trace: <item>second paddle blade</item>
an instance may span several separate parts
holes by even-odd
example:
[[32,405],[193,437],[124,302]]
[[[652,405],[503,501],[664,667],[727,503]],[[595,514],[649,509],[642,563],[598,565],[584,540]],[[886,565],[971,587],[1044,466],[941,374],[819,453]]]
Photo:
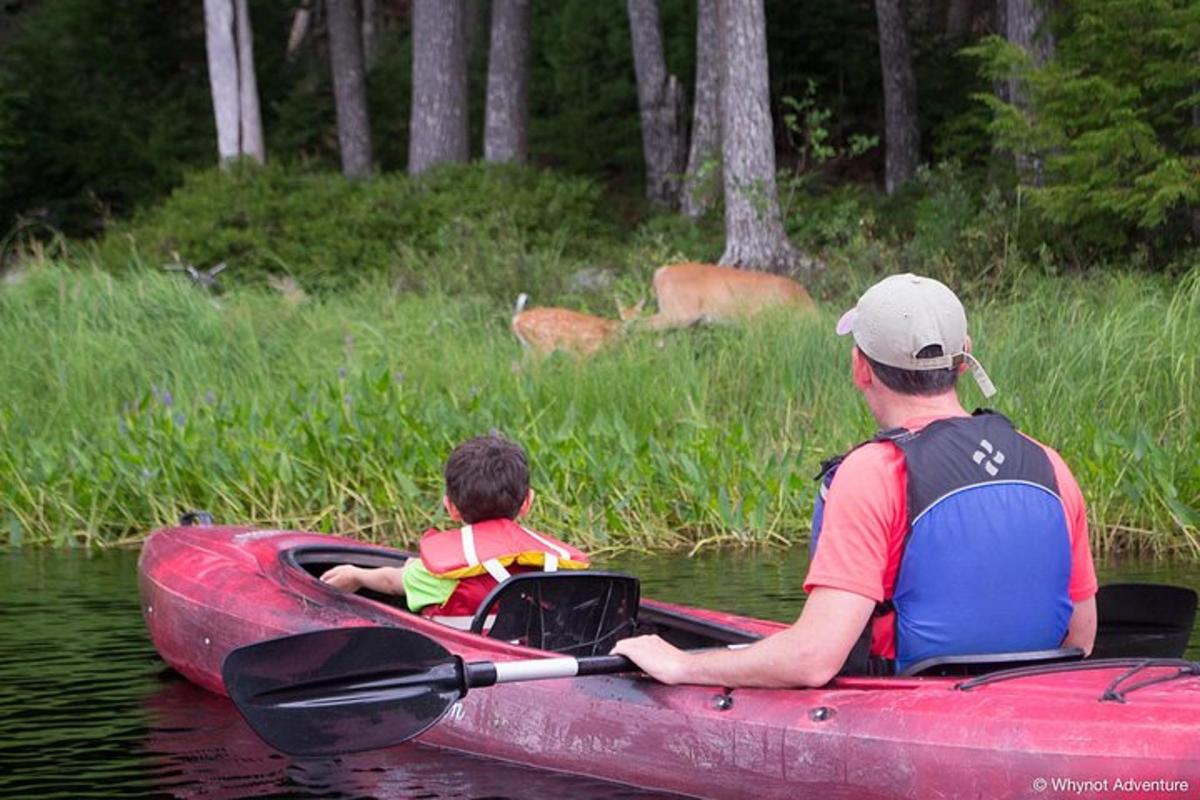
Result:
[[462,661],[431,639],[404,629],[379,627],[354,627],[311,632],[262,642],[233,650],[223,665],[223,677],[229,695],[252,728],[266,743],[288,754],[303,756],[331,755],[387,747],[415,737],[437,722],[449,707],[465,694]]

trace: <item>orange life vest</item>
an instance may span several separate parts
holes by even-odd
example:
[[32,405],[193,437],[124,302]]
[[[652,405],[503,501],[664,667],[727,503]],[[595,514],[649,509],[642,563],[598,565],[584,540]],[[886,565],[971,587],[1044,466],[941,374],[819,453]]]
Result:
[[511,520],[495,519],[444,531],[428,531],[420,541],[420,556],[425,568],[434,576],[461,581],[451,596],[442,605],[422,607],[421,614],[456,627],[466,627],[491,589],[514,573],[532,570],[584,569],[590,566],[587,555],[561,540],[526,528]]

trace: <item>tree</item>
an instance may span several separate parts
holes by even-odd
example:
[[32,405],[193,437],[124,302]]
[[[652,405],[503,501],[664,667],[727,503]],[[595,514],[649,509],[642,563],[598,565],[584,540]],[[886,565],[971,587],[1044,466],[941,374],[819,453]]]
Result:
[[715,201],[714,190],[720,178],[720,79],[721,73],[720,52],[720,37],[716,0],[698,0],[696,43],[696,74],[690,149],[681,197],[681,206],[684,214],[692,218],[701,216],[709,210]]
[[466,0],[412,0],[412,88],[408,170],[410,174],[420,174],[438,163],[467,161],[469,155],[467,101]]
[[265,157],[258,93],[254,67],[252,33],[246,0],[204,0],[207,55],[217,132],[219,158],[223,165],[244,155],[262,164]]
[[908,34],[901,0],[875,0],[883,83],[885,114],[885,190],[890,196],[915,174],[920,159],[916,80],[914,74]]
[[784,230],[777,197],[773,132],[768,90],[768,71],[763,0],[717,0],[722,56],[722,77],[720,91],[722,152],[726,247],[720,261],[722,265],[758,268],[782,272],[797,267],[812,269],[812,261],[802,257],[791,245]]
[[527,159],[530,34],[532,0],[493,0],[492,21],[488,68],[484,150],[484,156],[487,161],[524,163]]
[[638,93],[644,159],[646,171],[646,196],[653,202],[664,207],[673,207],[679,198],[679,187],[684,155],[682,93],[678,80],[667,72],[664,52],[658,0],[627,0]]
[[[1026,53],[1035,67],[1044,67],[1054,56],[1054,40],[1046,19],[1046,6],[1051,0],[1000,0],[1004,5],[1004,36],[1011,43]],[[1018,172],[1026,182],[1040,187],[1043,177],[1043,162],[1041,154],[1019,151],[1016,155]],[[1030,113],[1030,105],[1026,90],[1022,85],[1020,77],[1015,75],[1010,78],[1006,89],[1008,101],[1026,113]]]
[[999,145],[1014,152],[1020,160],[1041,165],[1040,179],[1026,191],[1031,210],[1062,230],[1074,253],[1089,246],[1107,252],[1132,245],[1146,247],[1149,256],[1168,257],[1182,250],[1189,221],[1187,211],[1200,205],[1200,158],[1193,111],[1200,79],[1200,5],[1169,0],[1075,0],[1066,11],[1053,58],[1039,66],[1036,55],[1013,42],[993,37],[966,51],[982,58],[986,77],[1020,84],[1019,102],[991,96],[980,97],[995,112],[991,128]]
[[334,86],[339,146],[343,173],[348,179],[361,179],[369,177],[372,169],[372,148],[366,96],[363,42],[359,16],[358,0],[327,0],[326,4],[330,46],[331,68]]

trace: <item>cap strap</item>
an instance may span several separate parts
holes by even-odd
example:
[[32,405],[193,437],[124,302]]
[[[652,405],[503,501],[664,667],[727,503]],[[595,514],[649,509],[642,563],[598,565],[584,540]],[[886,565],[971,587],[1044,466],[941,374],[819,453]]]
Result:
[[971,373],[985,398],[990,398],[996,394],[996,388],[979,361],[969,353],[965,353],[964,356],[969,366]]

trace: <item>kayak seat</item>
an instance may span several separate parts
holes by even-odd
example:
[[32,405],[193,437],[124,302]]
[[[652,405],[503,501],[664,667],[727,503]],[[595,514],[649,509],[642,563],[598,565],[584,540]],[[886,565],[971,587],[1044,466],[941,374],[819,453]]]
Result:
[[1077,661],[1084,659],[1084,651],[1077,647],[1064,647],[1055,649],[1002,653],[931,657],[915,662],[899,675],[911,677],[950,676],[968,676],[985,674],[992,671],[1026,666]]
[[637,578],[619,572],[583,571],[527,572],[513,575],[494,588],[479,607],[471,623],[471,632],[519,645],[575,656],[606,655],[616,641],[632,634],[640,600],[640,584]]

